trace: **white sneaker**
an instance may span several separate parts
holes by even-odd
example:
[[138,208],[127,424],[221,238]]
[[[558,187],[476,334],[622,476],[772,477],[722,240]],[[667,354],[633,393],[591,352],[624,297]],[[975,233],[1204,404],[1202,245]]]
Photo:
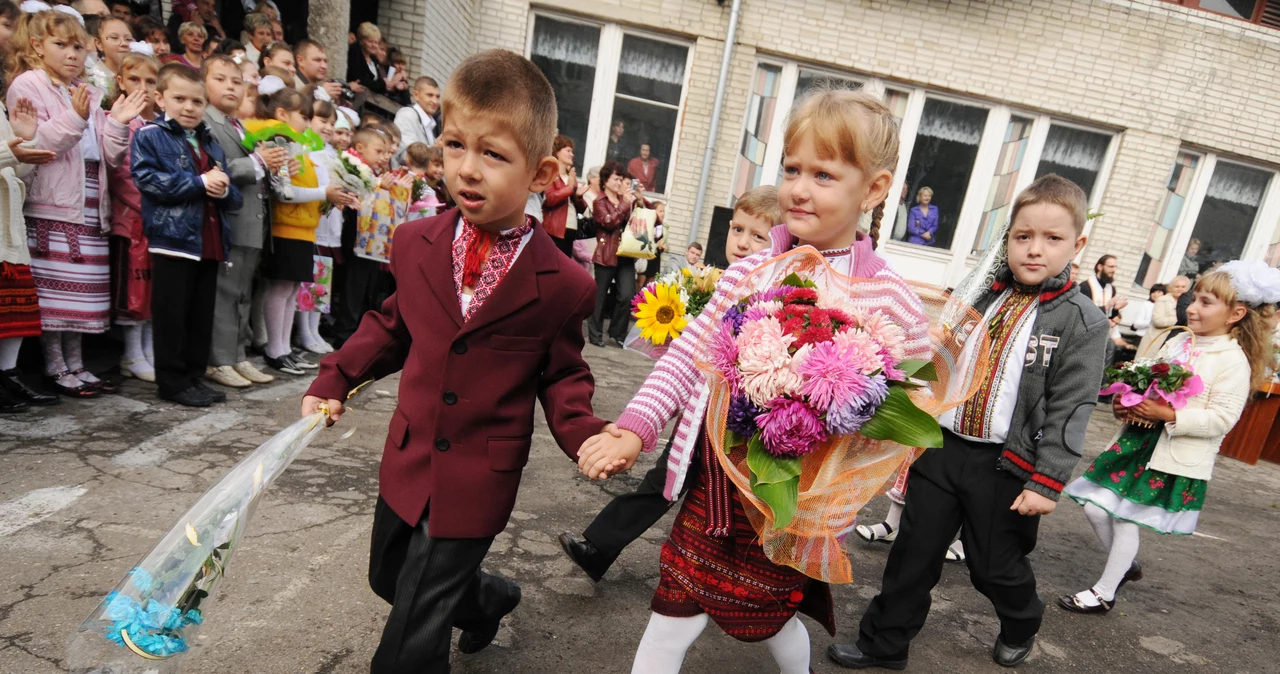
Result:
[[135,359],[122,359],[120,366],[121,373],[125,376],[135,378],[141,381],[152,383],[155,382],[155,371],[153,366],[144,358],[139,358]]
[[257,369],[251,362],[246,360],[232,366],[236,373],[245,379],[253,383],[263,384],[272,382],[276,379],[274,376],[263,372]]
[[333,350],[329,346],[322,341],[319,342],[314,342],[303,344],[302,343],[301,348],[307,351],[315,354],[322,355],[329,353]]
[[209,367],[205,375],[207,379],[224,386],[235,388],[246,388],[252,386],[252,382],[243,377],[230,366]]

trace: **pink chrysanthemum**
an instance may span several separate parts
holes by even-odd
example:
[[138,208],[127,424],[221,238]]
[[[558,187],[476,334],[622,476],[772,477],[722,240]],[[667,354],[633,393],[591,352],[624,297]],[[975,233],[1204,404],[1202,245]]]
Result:
[[850,329],[838,333],[833,339],[834,343],[844,352],[848,353],[850,359],[856,359],[861,366],[861,372],[869,376],[885,368],[885,363],[881,353],[883,348],[868,333],[859,329]]
[[816,409],[826,409],[834,405],[842,405],[864,393],[869,385],[869,379],[863,370],[868,365],[866,354],[857,350],[842,350],[833,341],[814,345],[806,360],[799,366],[798,371],[805,379],[800,391]]
[[728,322],[721,322],[713,331],[708,342],[708,362],[719,372],[723,375],[732,392],[736,394],[741,388],[742,382],[737,363],[739,355],[739,349],[733,333],[733,325]]
[[739,370],[742,376],[742,388],[755,403],[762,406],[775,398],[797,391],[801,383],[801,377],[789,368],[791,358],[789,349],[795,337],[783,334],[780,323],[771,316],[758,320],[745,322],[737,338]]
[[787,398],[779,398],[770,402],[766,411],[756,417],[765,449],[775,456],[781,458],[802,457],[814,451],[819,443],[826,439],[826,433],[818,414],[805,403]]
[[904,344],[905,340],[905,331],[880,311],[864,312],[856,318],[862,329],[884,348],[894,362],[901,361],[905,356]]
[[783,306],[781,302],[775,300],[773,301],[757,302],[749,307],[744,314],[745,320],[750,321],[755,321],[770,316],[774,315],[781,310]]

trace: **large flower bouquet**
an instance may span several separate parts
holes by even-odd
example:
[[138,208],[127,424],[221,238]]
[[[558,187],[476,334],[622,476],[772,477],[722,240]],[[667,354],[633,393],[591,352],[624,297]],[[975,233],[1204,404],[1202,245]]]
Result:
[[[1138,405],[1147,399],[1161,399],[1176,410],[1185,407],[1187,399],[1204,391],[1203,381],[1187,363],[1177,360],[1140,359],[1105,369],[1106,386],[1100,391],[1100,395],[1118,395],[1121,407],[1130,408]],[[1150,428],[1156,424],[1152,421],[1129,414],[1125,422]]]
[[707,446],[738,491],[746,513],[769,559],[830,583],[850,583],[853,569],[843,549],[843,538],[853,529],[859,509],[883,490],[916,448],[941,446],[942,433],[934,417],[968,398],[985,375],[989,340],[979,314],[936,289],[891,278],[855,279],[834,272],[818,252],[805,246],[775,258],[711,300],[711,321],[694,348],[699,367],[705,371],[710,389],[706,415]]
[[195,503],[161,539],[154,548],[117,583],[70,638],[67,647],[67,664],[72,674],[155,674],[178,671],[180,655],[188,651],[195,633],[206,620],[214,595],[262,494],[325,426],[325,412],[318,412],[292,424],[245,457]]
[[680,336],[690,321],[695,320],[703,310],[714,294],[716,286],[723,273],[720,269],[712,267],[703,270],[683,269],[673,271],[646,285],[632,300],[632,314],[637,320],[626,341],[626,347],[657,359],[664,354],[672,341]]
[[[324,141],[316,132],[309,128],[299,132],[283,122],[271,122],[247,124],[241,147],[251,152],[261,145],[284,148],[290,157],[299,157],[324,149]],[[271,176],[271,188],[287,198],[292,198],[294,192],[291,178],[287,164]]]
[[338,159],[331,167],[331,174],[334,181],[345,189],[354,193],[362,199],[376,191],[378,184],[378,180],[373,170],[354,149],[349,149],[339,154]]

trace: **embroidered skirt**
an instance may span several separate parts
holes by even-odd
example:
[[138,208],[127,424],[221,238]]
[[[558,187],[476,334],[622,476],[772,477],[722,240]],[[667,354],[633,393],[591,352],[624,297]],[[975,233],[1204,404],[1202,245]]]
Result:
[[1147,467],[1162,432],[1161,426],[1149,430],[1128,424],[1113,446],[1099,456],[1082,476],[1068,485],[1064,492],[1082,506],[1090,502],[1117,518],[1165,534],[1191,535],[1195,530],[1207,491],[1208,482],[1161,472]]
[[101,231],[98,207],[98,162],[85,161],[84,224],[32,218],[26,218],[28,242],[32,258],[31,269],[38,295],[42,326],[45,331],[66,331],[86,333],[104,333],[109,327],[111,298],[110,293],[110,270],[108,237]]
[[706,534],[708,517],[708,483],[705,470],[699,468],[668,539],[662,547],[660,561],[660,581],[651,603],[653,612],[672,617],[691,617],[705,612],[728,634],[741,641],[756,642],[771,638],[799,611],[814,618],[834,636],[835,626],[833,602],[830,587],[791,568],[777,565],[767,558],[736,494],[732,495],[732,533],[727,538],[712,538]]
[[0,263],[0,339],[36,337],[41,334],[40,310],[35,283],[29,266],[6,263]]

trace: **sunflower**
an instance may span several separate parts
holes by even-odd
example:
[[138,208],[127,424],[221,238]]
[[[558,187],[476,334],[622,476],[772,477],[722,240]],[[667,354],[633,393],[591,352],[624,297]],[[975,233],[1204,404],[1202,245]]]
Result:
[[636,326],[641,329],[641,338],[657,345],[663,345],[670,339],[678,338],[687,325],[685,304],[681,301],[678,287],[658,283],[652,292],[645,290],[643,300],[638,305],[636,313],[637,319]]

